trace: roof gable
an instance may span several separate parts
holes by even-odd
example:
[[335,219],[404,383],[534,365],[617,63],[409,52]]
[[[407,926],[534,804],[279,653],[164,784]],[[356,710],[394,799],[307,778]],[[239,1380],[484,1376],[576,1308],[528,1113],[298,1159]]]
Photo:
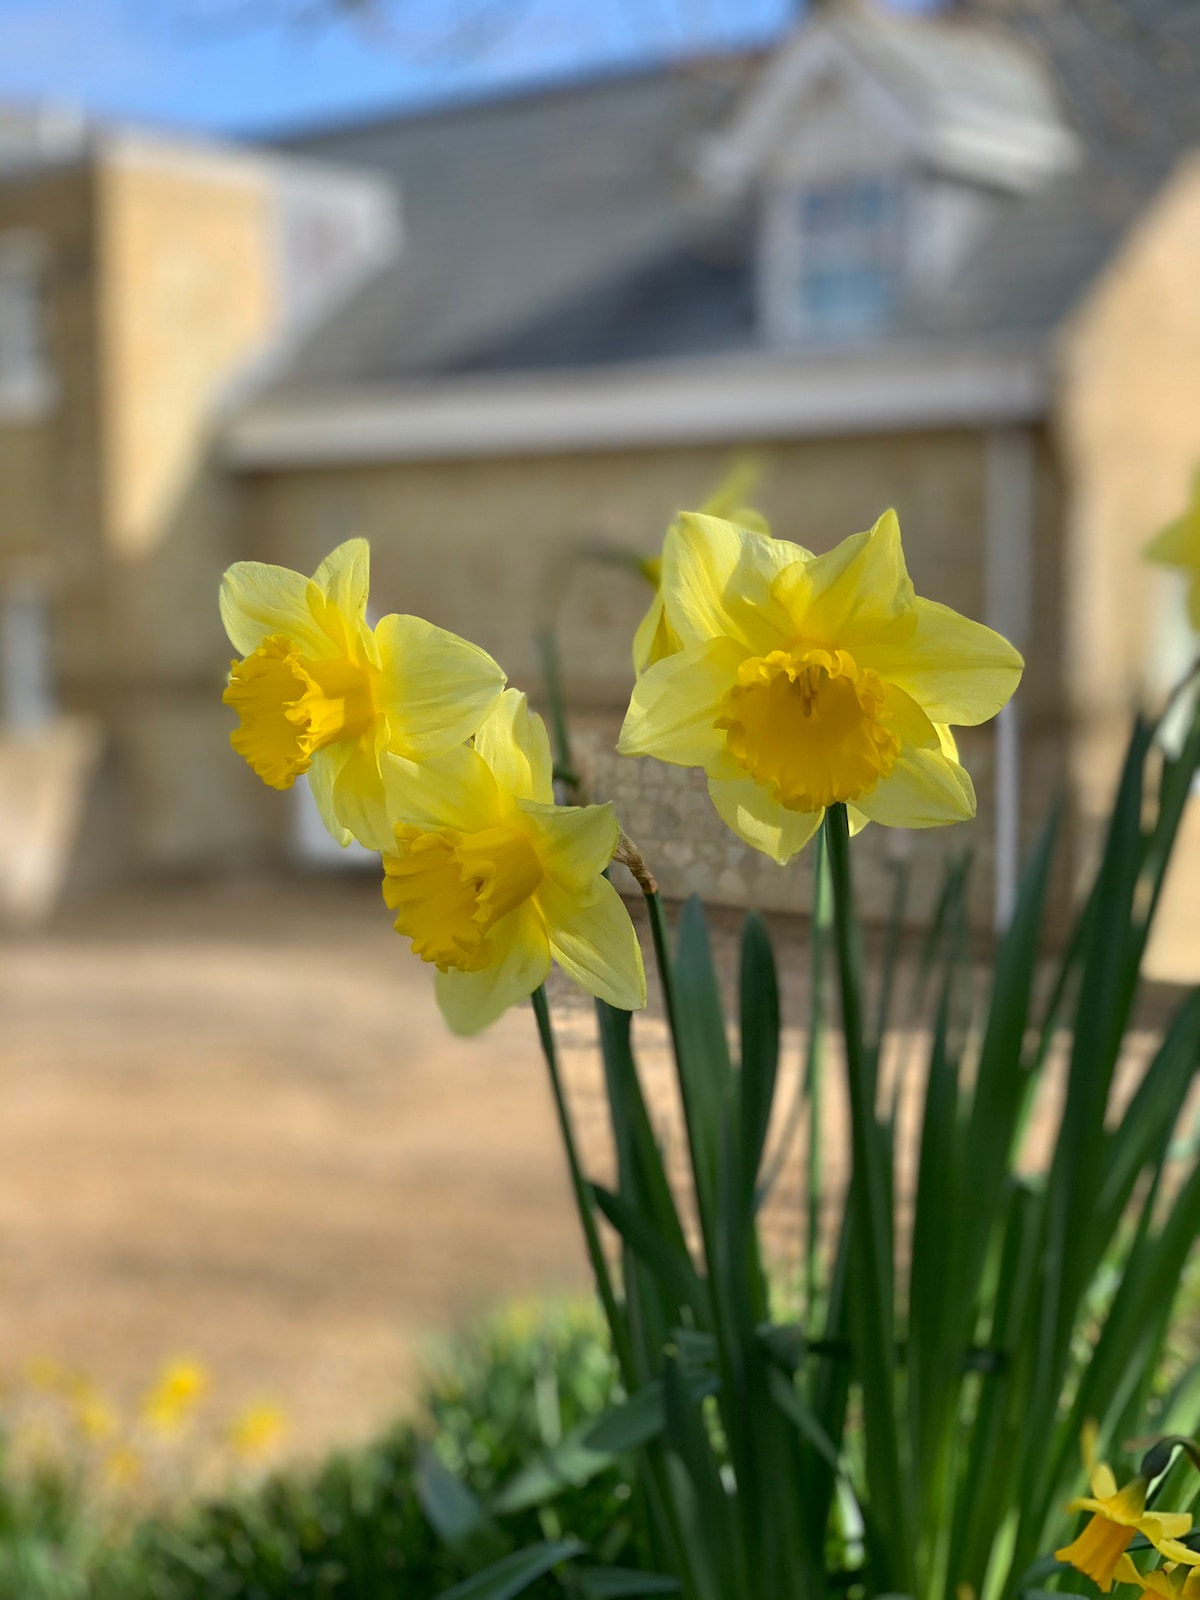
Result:
[[976,23],[901,17],[865,5],[842,8],[800,30],[769,65],[725,130],[707,142],[702,158],[703,172],[716,185],[732,189],[753,179],[770,162],[802,105],[834,84],[895,140],[904,156],[934,171],[1018,192],[1037,187],[1079,162],[1082,147],[1064,119],[1051,79],[1035,55],[1019,41]]

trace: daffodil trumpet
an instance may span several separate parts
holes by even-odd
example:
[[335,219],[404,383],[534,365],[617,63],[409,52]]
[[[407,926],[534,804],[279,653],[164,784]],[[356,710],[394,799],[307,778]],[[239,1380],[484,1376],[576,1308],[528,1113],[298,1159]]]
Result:
[[709,515],[685,513],[666,538],[661,593],[665,619],[680,647],[648,668],[638,680],[620,736],[619,751],[706,771],[711,799],[723,820],[743,841],[785,864],[813,837],[829,805],[844,803],[854,830],[868,821],[918,829],[969,819],[977,808],[971,779],[959,762],[950,725],[976,725],[997,714],[1016,689],[1024,665],[1018,652],[997,633],[915,593],[905,566],[897,518],[888,511],[869,532],[850,537],[824,556]]
[[484,650],[417,617],[391,614],[371,628],[366,619],[369,584],[369,546],[356,538],[337,547],[310,579],[286,568],[239,561],[225,573],[220,592],[221,614],[228,636],[241,655],[232,665],[223,699],[240,717],[230,743],[267,785],[284,791],[305,773],[326,829],[342,844],[380,826],[383,801],[382,759],[388,753],[416,762],[447,752],[470,737],[496,702],[504,686],[504,673]]
[[436,969],[437,1001],[452,1030],[463,1035],[477,1032],[543,985],[553,960],[590,993],[629,1011],[645,1005],[645,978],[637,936],[621,898],[604,874],[617,848],[621,832],[611,805],[557,806],[554,801],[551,755],[544,725],[520,692],[507,689],[474,737],[474,743],[419,765],[392,756],[384,763],[387,827],[362,841],[383,854],[385,901],[395,914],[395,925],[417,956]]

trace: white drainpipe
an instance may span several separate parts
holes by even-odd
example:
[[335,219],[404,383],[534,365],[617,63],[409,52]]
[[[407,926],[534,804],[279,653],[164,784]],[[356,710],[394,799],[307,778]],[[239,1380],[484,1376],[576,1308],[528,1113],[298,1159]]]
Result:
[[[1035,464],[1033,435],[1027,429],[1007,428],[991,430],[985,435],[985,607],[987,623],[1023,651],[1027,647],[1031,609]],[[1007,926],[1013,914],[1020,868],[1021,720],[1016,696],[999,714],[995,728],[995,823],[994,920],[998,932]]]

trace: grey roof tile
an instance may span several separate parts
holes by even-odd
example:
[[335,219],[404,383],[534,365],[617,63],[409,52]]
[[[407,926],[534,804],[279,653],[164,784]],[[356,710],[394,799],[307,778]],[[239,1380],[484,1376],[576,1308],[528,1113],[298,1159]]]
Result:
[[[583,365],[728,350],[753,343],[751,231],[736,218],[719,229],[697,211],[690,173],[696,137],[723,124],[756,65],[749,55],[302,136],[285,148],[393,174],[401,192],[408,241],[405,253],[306,343],[275,385],[276,391],[385,382],[431,372]],[[1087,152],[1082,167],[1041,190],[1008,200],[950,286],[907,307],[896,334],[932,339],[1049,332],[1064,318],[1167,174],[1181,147],[1200,142],[1200,0],[962,0],[956,15],[930,28],[937,47],[921,55],[919,21],[884,27],[874,47],[915,94],[956,97],[987,94],[1021,114],[1045,114],[1027,100],[1036,77],[1012,71],[1012,47],[989,59],[980,22],[1041,53]]]

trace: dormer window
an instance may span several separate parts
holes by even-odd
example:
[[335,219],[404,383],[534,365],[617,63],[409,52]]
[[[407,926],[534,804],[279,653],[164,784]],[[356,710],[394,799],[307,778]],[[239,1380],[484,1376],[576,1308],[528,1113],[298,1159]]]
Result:
[[841,338],[876,333],[887,323],[900,293],[903,262],[903,197],[898,181],[886,177],[860,176],[801,188],[796,195],[796,327],[803,336]]
[[20,229],[0,233],[0,416],[32,417],[41,414],[53,399],[54,382],[48,354],[45,297],[45,245],[39,234]]

